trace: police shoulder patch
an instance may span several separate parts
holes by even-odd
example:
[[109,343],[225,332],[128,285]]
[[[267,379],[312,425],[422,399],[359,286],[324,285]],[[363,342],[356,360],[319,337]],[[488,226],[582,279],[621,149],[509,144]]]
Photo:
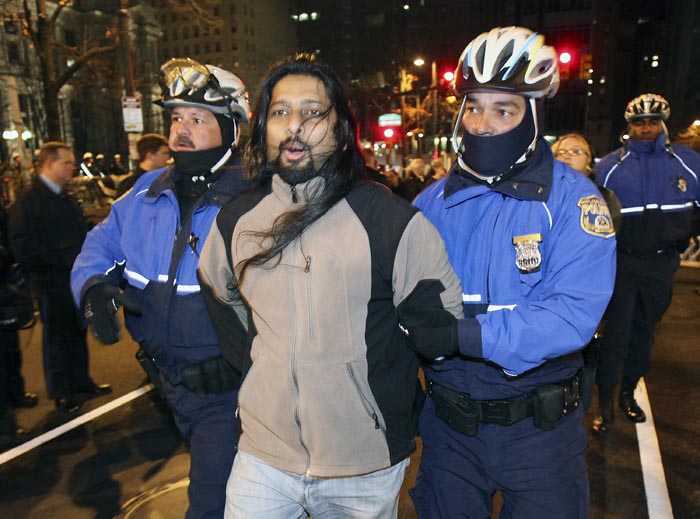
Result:
[[615,235],[612,219],[607,204],[600,196],[594,195],[591,195],[580,198],[577,205],[581,208],[580,224],[582,229],[589,234],[605,238],[608,238]]

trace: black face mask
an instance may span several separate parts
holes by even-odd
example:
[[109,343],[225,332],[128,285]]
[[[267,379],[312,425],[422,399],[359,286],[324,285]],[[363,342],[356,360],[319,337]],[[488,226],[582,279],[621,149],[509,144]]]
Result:
[[491,177],[497,176],[507,172],[526,151],[535,138],[536,132],[530,102],[526,98],[526,111],[520,124],[513,129],[503,134],[490,136],[479,136],[471,134],[463,129],[459,152],[461,160],[472,170],[481,175]]
[[219,126],[222,138],[222,145],[217,147],[198,151],[183,151],[171,152],[176,168],[182,175],[191,177],[200,176],[205,177],[211,173],[211,170],[224,155],[229,150],[235,138],[235,126],[230,118],[220,114],[214,114]]
[[184,176],[206,176],[211,173],[211,169],[223,156],[231,146],[223,146],[197,151],[183,151],[171,152],[177,170]]

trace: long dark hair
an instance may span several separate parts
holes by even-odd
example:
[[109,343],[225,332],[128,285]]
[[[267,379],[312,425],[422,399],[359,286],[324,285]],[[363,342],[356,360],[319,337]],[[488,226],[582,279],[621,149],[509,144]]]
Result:
[[274,87],[283,78],[289,75],[304,75],[319,79],[323,84],[331,106],[324,117],[329,117],[335,109],[336,123],[333,129],[336,147],[318,171],[325,181],[323,191],[307,198],[309,202],[298,209],[284,213],[277,217],[270,230],[253,233],[263,241],[269,238],[272,245],[240,263],[242,267],[239,283],[242,283],[243,271],[249,266],[259,266],[276,257],[278,262],[284,249],[348,193],[352,185],[364,171],[364,160],[360,149],[358,126],[347,95],[339,78],[332,69],[309,54],[302,53],[287,58],[273,65],[262,85],[255,109],[251,137],[246,150],[246,161],[249,173],[261,189],[270,182],[276,168],[268,159],[266,125]]

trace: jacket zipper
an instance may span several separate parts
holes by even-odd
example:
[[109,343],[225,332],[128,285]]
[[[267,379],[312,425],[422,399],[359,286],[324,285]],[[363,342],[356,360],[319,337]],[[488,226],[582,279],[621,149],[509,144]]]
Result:
[[[291,370],[294,392],[293,399],[294,417],[297,428],[298,436],[301,445],[304,450],[306,458],[306,471],[307,475],[310,475],[310,454],[308,449],[304,442],[303,437],[298,403],[299,401],[299,387],[297,373],[297,357],[296,353],[297,341],[297,333],[295,328],[293,331],[293,338],[291,346]],[[295,324],[297,315],[297,310],[294,304],[294,298],[290,297],[292,304],[292,322]],[[293,274],[290,269],[289,277],[292,278]],[[292,287],[291,279],[288,286]]]
[[386,433],[385,429],[381,425],[379,421],[377,412],[376,412],[371,403],[364,395],[360,389],[360,387],[351,365],[348,363],[346,363],[346,368],[349,374],[351,380],[359,396],[364,408],[367,413],[373,420],[375,425],[375,429],[381,429],[385,433]]

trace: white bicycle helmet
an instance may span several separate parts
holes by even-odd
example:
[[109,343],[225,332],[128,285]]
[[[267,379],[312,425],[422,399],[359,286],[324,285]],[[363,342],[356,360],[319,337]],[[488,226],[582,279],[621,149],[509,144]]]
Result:
[[460,57],[455,73],[454,90],[460,96],[469,91],[484,89],[497,89],[520,94],[532,98],[551,98],[556,94],[560,81],[557,55],[555,49],[551,46],[544,45],[544,36],[523,27],[512,26],[503,28],[497,27],[478,36],[467,45]]
[[234,118],[238,121],[249,122],[250,108],[246,88],[243,83],[235,74],[210,64],[204,65],[190,58],[172,58],[162,65],[161,70],[163,85],[163,94],[159,103],[164,107],[187,106],[202,107],[214,113],[226,115]]
[[658,94],[647,93],[638,96],[630,101],[627,105],[625,112],[625,118],[627,122],[646,117],[659,118],[664,121],[668,120],[670,113],[670,106],[665,98]]

